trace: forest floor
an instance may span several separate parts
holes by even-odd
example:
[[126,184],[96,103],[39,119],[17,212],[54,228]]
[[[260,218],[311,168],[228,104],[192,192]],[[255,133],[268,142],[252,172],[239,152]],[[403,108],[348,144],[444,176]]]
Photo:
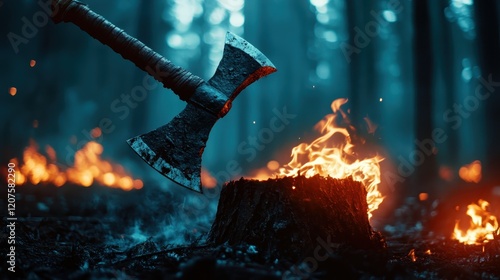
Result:
[[[201,232],[192,236],[188,245],[171,245],[168,240],[154,235],[140,242],[134,241],[127,229],[131,224],[126,221],[135,213],[128,208],[133,201],[139,201],[144,192],[126,193],[116,190],[99,200],[81,198],[85,188],[71,187],[64,192],[74,192],[81,200],[64,198],[47,197],[43,200],[32,199],[47,191],[36,187],[26,187],[16,204],[26,206],[19,210],[15,231],[15,256],[16,262],[15,273],[9,272],[6,265],[10,245],[5,242],[0,243],[3,259],[0,275],[8,278],[33,279],[185,279],[221,279],[500,279],[500,240],[495,240],[483,246],[467,246],[450,239],[426,236],[421,232],[400,226],[383,233],[386,237],[387,247],[383,252],[353,249],[342,245],[321,249],[322,253],[303,257],[303,261],[291,262],[284,259],[267,260],[266,254],[251,244],[212,246],[203,242],[207,232]],[[123,202],[124,207],[111,212],[107,207],[119,201]],[[7,240],[9,231],[5,225],[0,240]],[[96,188],[100,196],[111,191]],[[120,217],[114,214],[122,211],[128,213]],[[48,188],[55,194],[61,189]],[[108,214],[100,218],[103,212]],[[60,211],[48,210],[55,208]]]

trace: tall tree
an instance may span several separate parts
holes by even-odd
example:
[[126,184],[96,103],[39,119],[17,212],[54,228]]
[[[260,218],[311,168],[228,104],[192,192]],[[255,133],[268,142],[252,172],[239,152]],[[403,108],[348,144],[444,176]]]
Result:
[[[429,8],[429,0],[413,1],[414,17],[414,54],[415,76],[415,83],[416,95],[415,110],[417,114],[415,126],[416,126],[416,139],[421,142],[427,139],[432,139],[432,132],[433,128],[432,113],[433,105],[434,59],[432,51],[431,31],[431,26]],[[434,153],[430,153],[428,148],[424,150],[417,145],[414,152],[410,157],[410,162],[414,164],[416,169],[414,176],[414,182],[418,187],[417,192],[424,191],[431,192],[430,185],[436,179],[437,171],[436,157]]]
[[[500,32],[498,12],[499,12],[499,6],[498,1],[492,0],[481,0],[474,1],[475,15],[477,27],[477,40],[479,47],[479,59],[481,70],[482,78],[488,81],[489,77],[495,82],[500,82]],[[500,136],[499,124],[500,118],[500,110],[498,110],[498,105],[500,101],[500,87],[494,86],[493,91],[486,102],[485,101],[488,135],[485,140],[488,153],[488,161],[485,165],[486,174],[490,173],[494,176],[498,178],[494,171],[500,169],[500,145],[497,143]],[[483,87],[482,91],[489,90]]]

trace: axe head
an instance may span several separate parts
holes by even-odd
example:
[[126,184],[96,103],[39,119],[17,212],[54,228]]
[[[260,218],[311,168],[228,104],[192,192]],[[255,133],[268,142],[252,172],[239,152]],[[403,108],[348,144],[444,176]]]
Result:
[[217,120],[228,112],[234,99],[244,88],[260,78],[276,71],[274,65],[257,49],[240,37],[228,32],[226,38],[223,57],[213,77],[207,82],[198,87],[187,104],[186,108],[169,123],[150,132],[127,140],[132,149],[152,167],[173,181],[187,188],[201,193],[201,159],[210,131]]

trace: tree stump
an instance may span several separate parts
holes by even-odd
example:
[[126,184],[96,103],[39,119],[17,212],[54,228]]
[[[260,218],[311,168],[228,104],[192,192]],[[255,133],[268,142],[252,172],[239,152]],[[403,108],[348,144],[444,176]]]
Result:
[[288,177],[263,181],[241,179],[227,183],[222,190],[217,213],[207,241],[213,244],[222,244],[226,242],[230,245],[247,244],[255,245],[258,251],[264,254],[266,259],[271,260],[284,258],[290,260],[295,261],[306,256],[311,256],[315,248],[321,246],[330,252],[332,244],[348,246],[361,249],[382,249],[385,244],[379,233],[373,231],[368,221],[366,195],[366,190],[360,183],[349,179],[340,179],[326,178],[318,175],[310,178],[299,176],[294,178]]

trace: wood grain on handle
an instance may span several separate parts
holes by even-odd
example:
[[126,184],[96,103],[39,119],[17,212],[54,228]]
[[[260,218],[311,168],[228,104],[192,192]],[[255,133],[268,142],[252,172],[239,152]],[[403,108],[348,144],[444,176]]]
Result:
[[52,5],[52,18],[55,23],[64,22],[71,22],[102,43],[110,47],[124,58],[131,61],[138,67],[149,74],[164,85],[164,87],[172,89],[183,100],[189,100],[195,91],[204,81],[199,77],[180,67],[175,65],[148,47],[143,43],[128,34],[98,14],[89,9],[86,5],[74,0],[53,0]]

